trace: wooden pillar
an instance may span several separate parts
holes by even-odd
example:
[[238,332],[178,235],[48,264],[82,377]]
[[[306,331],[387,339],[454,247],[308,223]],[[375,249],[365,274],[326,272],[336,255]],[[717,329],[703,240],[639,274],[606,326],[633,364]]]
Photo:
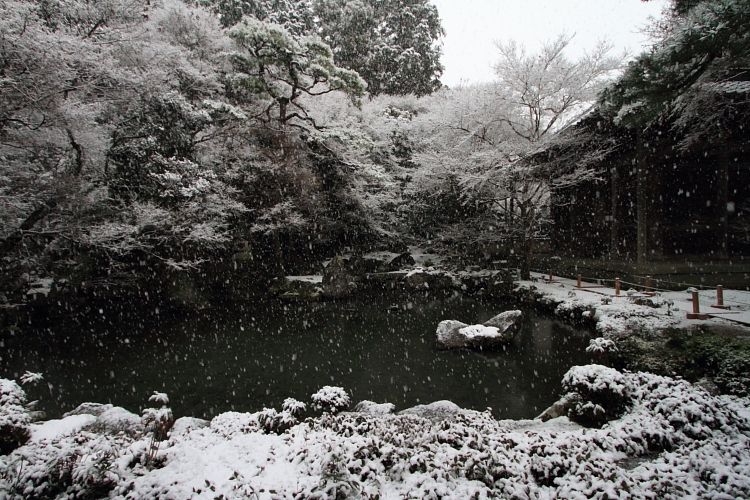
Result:
[[722,147],[717,158],[716,179],[716,208],[715,213],[717,229],[716,234],[717,239],[716,243],[717,253],[720,258],[728,258],[728,214],[727,207],[729,186],[728,188],[729,164],[730,160],[726,147]]
[[614,257],[619,255],[619,242],[618,225],[619,223],[617,210],[618,202],[618,170],[617,165],[613,165],[610,170],[611,192],[611,223],[610,246],[610,254]]
[[645,156],[645,149],[643,141],[643,134],[641,128],[638,128],[636,138],[636,166],[637,184],[636,191],[637,227],[637,262],[642,263],[648,261],[648,239],[649,227],[648,222],[649,194],[648,173],[646,167]]

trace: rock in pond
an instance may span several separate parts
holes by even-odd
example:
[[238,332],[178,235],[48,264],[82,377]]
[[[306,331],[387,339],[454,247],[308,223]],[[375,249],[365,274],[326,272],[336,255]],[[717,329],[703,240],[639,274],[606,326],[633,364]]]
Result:
[[436,333],[439,346],[448,349],[466,347],[492,347],[506,343],[512,340],[520,328],[523,314],[519,309],[502,313],[492,318],[482,325],[470,325],[454,320],[444,320],[438,326]]
[[352,286],[352,279],[347,273],[346,264],[341,256],[337,254],[330,262],[323,272],[322,286],[324,295],[330,297],[341,297],[350,293],[355,286]]

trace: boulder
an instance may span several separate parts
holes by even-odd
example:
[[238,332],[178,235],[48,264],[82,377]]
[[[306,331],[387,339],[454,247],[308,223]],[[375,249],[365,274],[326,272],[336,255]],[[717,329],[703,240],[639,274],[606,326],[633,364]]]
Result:
[[347,266],[351,273],[356,276],[361,276],[370,273],[377,272],[382,262],[376,259],[359,256],[354,256],[347,262]]
[[446,349],[463,347],[472,348],[479,347],[479,348],[499,346],[512,340],[520,328],[522,316],[522,311],[507,311],[480,325],[470,325],[454,320],[445,320],[439,324],[436,333],[438,345]]
[[352,279],[348,276],[346,266],[343,258],[339,255],[336,255],[324,270],[323,274],[322,287],[324,295],[331,297],[339,297],[347,295],[352,289],[351,285]]
[[115,435],[121,432],[136,438],[144,433],[145,429],[140,417],[120,407],[112,407],[99,415],[95,422],[91,425],[90,430],[97,433],[104,434],[111,434]]
[[512,340],[521,328],[523,313],[519,310],[513,310],[509,311],[506,311],[492,318],[484,323],[484,326],[497,328],[502,338],[503,336],[502,342],[506,342]]
[[713,380],[704,377],[700,380],[694,383],[695,386],[701,388],[707,392],[712,396],[717,396],[721,394],[721,390],[717,384]]
[[367,414],[375,416],[380,416],[392,414],[395,408],[395,405],[391,403],[384,403],[380,404],[367,400],[360,402],[354,407],[353,412]]
[[92,415],[97,417],[106,411],[112,409],[113,405],[109,404],[91,403],[82,403],[72,411],[64,413],[61,417],[65,418],[69,416],[85,414]]
[[447,274],[436,272],[427,272],[420,270],[416,270],[408,273],[405,279],[405,286],[407,289],[418,290],[422,289],[437,290],[450,290],[453,286],[453,279]]
[[437,341],[439,345],[445,348],[450,348],[465,347],[466,344],[464,336],[459,333],[460,330],[468,325],[459,321],[453,320],[444,320],[439,323],[436,333],[437,337]]
[[415,265],[415,261],[409,252],[404,252],[395,257],[386,264],[385,265],[385,271],[394,271]]
[[193,430],[207,427],[211,424],[207,420],[191,417],[181,417],[175,421],[170,431],[170,435],[175,436],[184,436]]
[[535,418],[543,422],[560,417],[567,416],[569,411],[569,410],[581,399],[574,394],[567,394],[548,408],[541,414]]
[[415,415],[429,420],[435,423],[437,423],[453,417],[462,411],[458,405],[446,400],[441,400],[425,405],[420,405],[400,411],[398,415]]

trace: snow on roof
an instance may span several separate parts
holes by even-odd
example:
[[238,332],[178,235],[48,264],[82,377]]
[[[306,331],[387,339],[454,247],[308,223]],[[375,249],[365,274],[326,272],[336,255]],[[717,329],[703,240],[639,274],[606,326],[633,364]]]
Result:
[[322,283],[323,277],[322,275],[302,275],[300,276],[286,276],[286,280],[291,281],[296,281],[300,282],[313,283],[317,284]]
[[710,88],[711,88],[724,93],[750,93],[750,81],[726,81],[722,82],[713,82],[709,84]]

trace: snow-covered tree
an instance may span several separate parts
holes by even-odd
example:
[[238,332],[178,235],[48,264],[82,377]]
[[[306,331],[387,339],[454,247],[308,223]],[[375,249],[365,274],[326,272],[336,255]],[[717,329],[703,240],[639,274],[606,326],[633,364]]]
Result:
[[443,68],[439,61],[442,51],[438,41],[444,33],[440,21],[437,8],[426,0],[315,0],[314,5],[316,16],[319,20],[319,31],[324,40],[332,47],[337,64],[355,70],[367,81],[369,93],[373,95],[385,94],[400,95],[408,94],[423,95],[430,94],[441,87],[440,78]]
[[239,49],[229,54],[234,71],[228,78],[232,95],[251,101],[256,99],[266,101],[265,107],[257,117],[270,123],[273,119],[282,126],[290,125],[305,129],[317,128],[314,118],[309,115],[301,102],[301,96],[314,97],[337,91],[345,92],[356,104],[365,93],[366,84],[356,72],[339,67],[334,64],[330,48],[316,36],[296,38],[281,26],[267,23],[247,16],[227,31]]
[[565,49],[571,40],[571,36],[561,35],[551,41],[545,42],[538,53],[530,54],[513,42],[497,44],[501,57],[495,68],[498,79],[494,84],[492,118],[484,118],[483,122],[466,129],[476,139],[486,141],[486,129],[491,124],[504,132],[502,139],[484,151],[462,183],[465,190],[484,193],[486,202],[491,203],[501,213],[505,228],[518,250],[522,277],[528,277],[534,243],[548,213],[550,193],[558,179],[563,178],[566,185],[590,178],[594,173],[588,168],[578,168],[573,172],[560,172],[551,168],[540,153],[552,145],[557,133],[576,122],[592,108],[599,93],[621,65],[622,58],[610,56],[611,45],[605,42],[598,43],[594,50],[584,54],[578,61],[566,58]]

